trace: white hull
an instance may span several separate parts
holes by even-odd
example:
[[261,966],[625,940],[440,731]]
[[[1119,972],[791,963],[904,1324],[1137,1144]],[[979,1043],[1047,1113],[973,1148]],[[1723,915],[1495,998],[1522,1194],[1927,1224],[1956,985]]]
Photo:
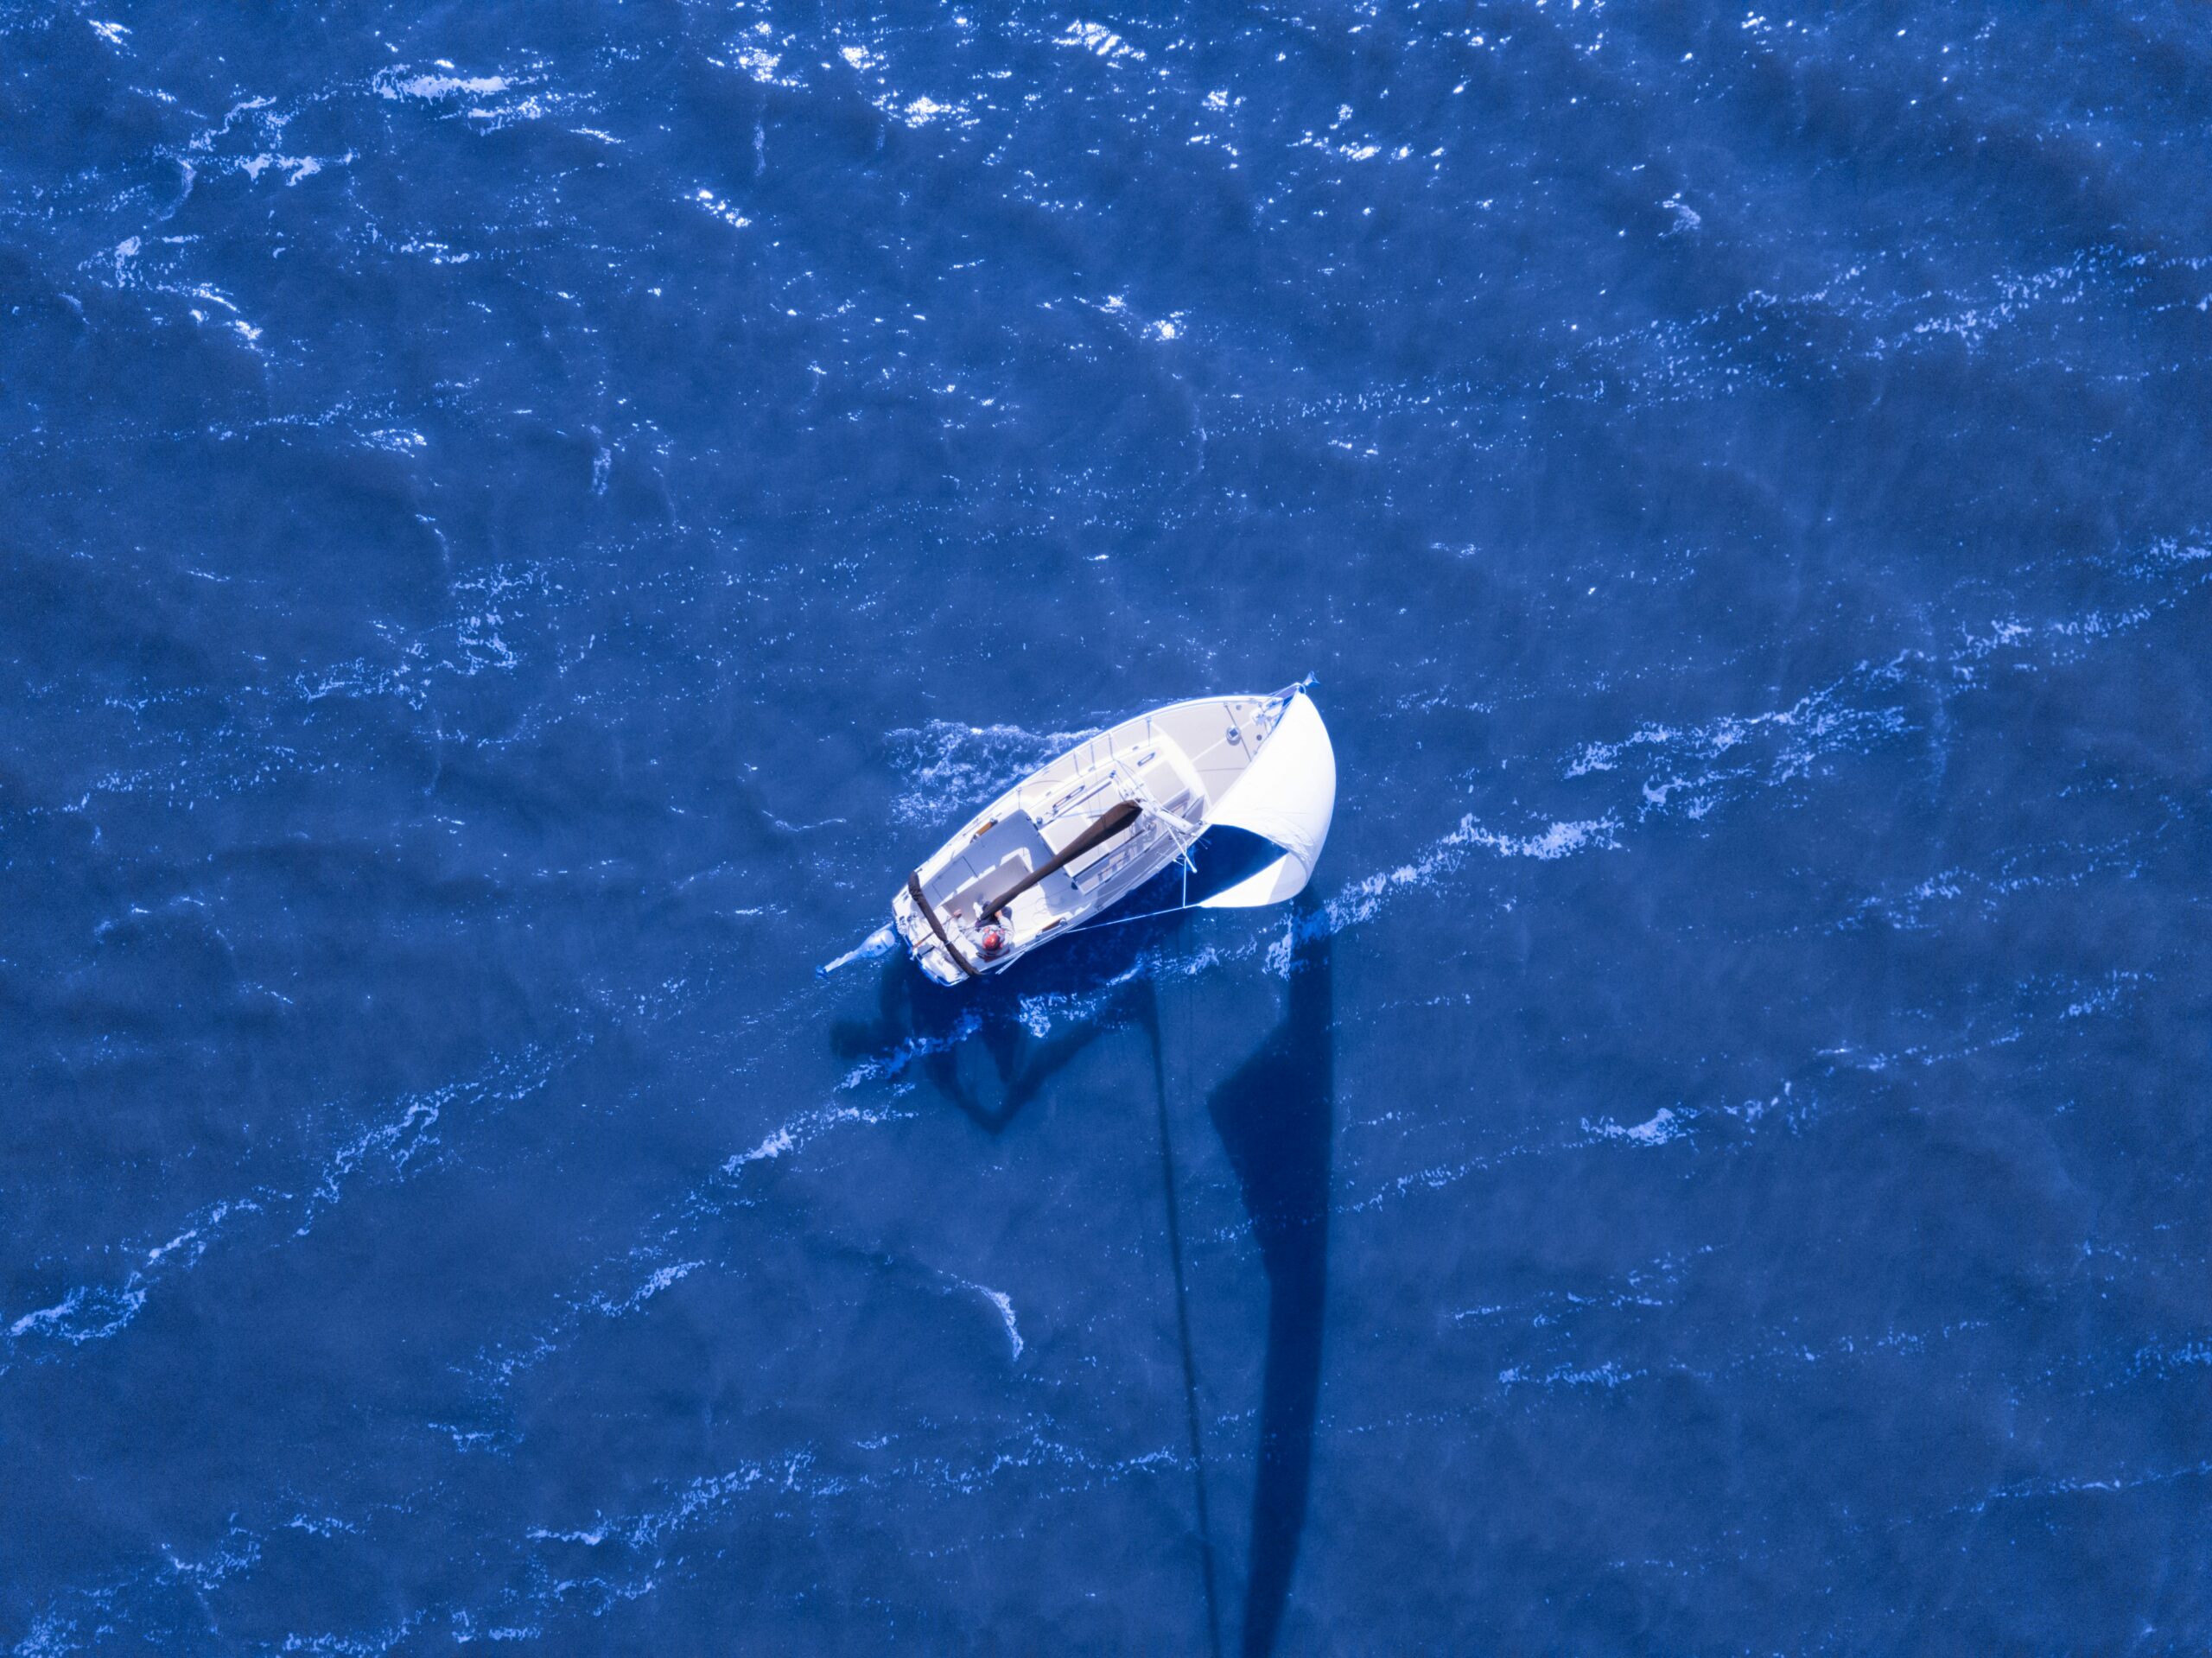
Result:
[[1133,718],[1082,743],[994,799],[916,870],[892,903],[895,930],[925,974],[948,985],[1001,970],[1027,952],[1099,915],[1180,858],[1207,829],[1227,823],[1276,843],[1284,855],[1208,903],[1240,906],[1280,901],[1303,887],[1326,833],[1334,796],[1334,762],[1325,731],[1301,686],[1270,696],[1206,697],[1175,703]]

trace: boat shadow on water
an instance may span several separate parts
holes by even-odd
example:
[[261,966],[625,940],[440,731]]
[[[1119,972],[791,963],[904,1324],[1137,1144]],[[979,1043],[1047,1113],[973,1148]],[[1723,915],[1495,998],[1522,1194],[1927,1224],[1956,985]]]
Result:
[[[1287,986],[1278,1022],[1236,1070],[1208,1092],[1207,1110],[1233,1169],[1268,1285],[1268,1310],[1240,1649],[1249,1658],[1273,1651],[1286,1609],[1306,1511],[1325,1331],[1334,1091],[1332,941],[1305,896],[1296,905]],[[1135,1028],[1149,1044],[1159,1106],[1162,1181],[1176,1273],[1175,1290],[1196,1486],[1201,1571],[1212,1650],[1222,1647],[1205,1484],[1206,1452],[1198,1408],[1166,1078],[1188,1068],[1168,1064],[1159,983],[1142,964],[1180,931],[1185,916],[1169,913],[1072,938],[1051,957],[1026,963],[1022,973],[948,990],[931,983],[900,955],[882,966],[877,1019],[835,1025],[831,1039],[842,1060],[893,1058],[989,1133],[998,1134],[1094,1040],[1112,1031]],[[1024,1019],[1024,1001],[1082,1007],[1084,1012],[1040,1036]],[[988,1074],[962,1065],[963,1050],[987,1057]]]

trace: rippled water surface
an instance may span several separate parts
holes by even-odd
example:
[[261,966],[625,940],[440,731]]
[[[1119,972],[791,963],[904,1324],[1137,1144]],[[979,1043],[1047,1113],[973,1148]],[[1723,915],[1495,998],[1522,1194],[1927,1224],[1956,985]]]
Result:
[[[20,1652],[422,1652],[499,1638],[556,1651],[2201,1650],[2212,1638],[2209,865],[2212,861],[2212,15],[2199,6],[1708,10],[1565,0],[1375,6],[851,10],[765,4],[3,4],[0,3],[0,1638]],[[959,993],[884,961],[817,980],[951,824],[1078,734],[1177,696],[1269,689],[1313,670],[1343,773],[1334,833],[1306,902],[1098,931]]]

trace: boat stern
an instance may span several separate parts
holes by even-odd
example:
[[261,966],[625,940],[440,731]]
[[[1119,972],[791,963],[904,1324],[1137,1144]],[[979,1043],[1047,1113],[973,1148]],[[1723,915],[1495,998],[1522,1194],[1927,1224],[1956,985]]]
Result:
[[899,938],[918,966],[933,981],[948,986],[957,985],[973,975],[965,971],[952,955],[950,943],[934,930],[914,895],[911,883],[894,895],[892,905],[893,924]]

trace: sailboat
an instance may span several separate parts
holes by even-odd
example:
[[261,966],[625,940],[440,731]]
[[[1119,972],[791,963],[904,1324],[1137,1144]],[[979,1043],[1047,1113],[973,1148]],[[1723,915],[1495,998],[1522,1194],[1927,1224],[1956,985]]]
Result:
[[931,979],[951,986],[1001,971],[1030,951],[1096,920],[1166,869],[1182,864],[1179,907],[1256,907],[1292,899],[1308,883],[1332,823],[1336,788],[1334,749],[1310,694],[1311,677],[1269,696],[1208,696],[1179,702],[1135,716],[1089,739],[1015,784],[980,811],[910,873],[893,900],[892,932]]

